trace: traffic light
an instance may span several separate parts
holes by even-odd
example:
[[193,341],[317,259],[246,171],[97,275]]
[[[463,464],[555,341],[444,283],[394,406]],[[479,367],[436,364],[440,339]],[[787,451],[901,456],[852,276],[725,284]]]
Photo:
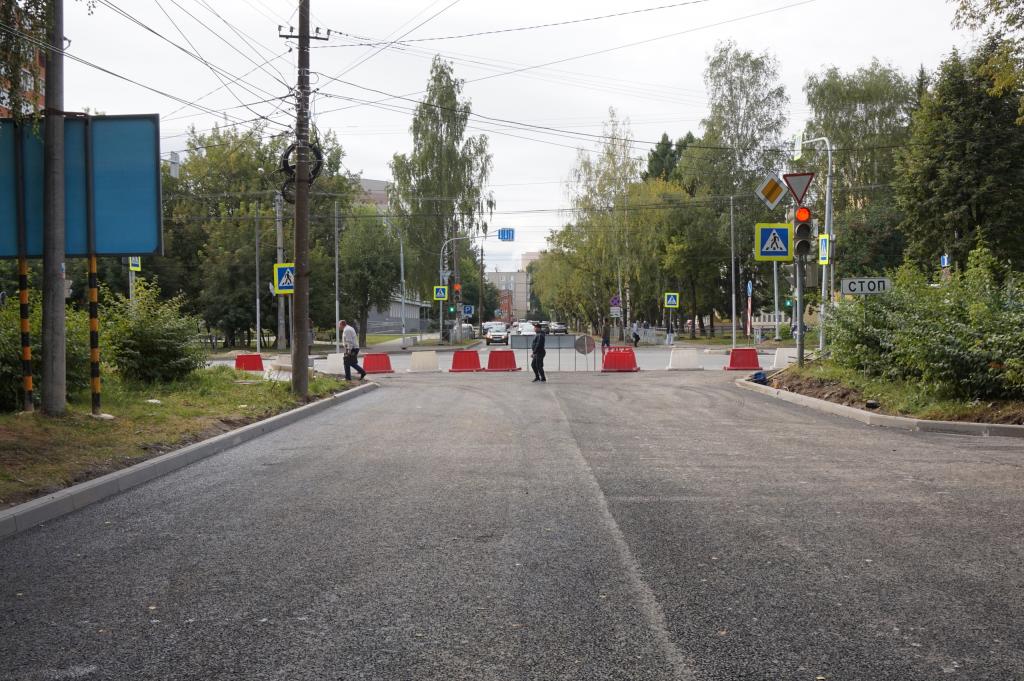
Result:
[[453,314],[455,313],[456,307],[454,303],[450,303],[448,306],[448,313]]
[[794,253],[799,256],[805,256],[809,254],[814,246],[815,236],[811,213],[810,209],[804,206],[796,208],[794,224]]
[[462,287],[461,283],[455,283],[453,287],[455,293],[460,294],[462,291]]

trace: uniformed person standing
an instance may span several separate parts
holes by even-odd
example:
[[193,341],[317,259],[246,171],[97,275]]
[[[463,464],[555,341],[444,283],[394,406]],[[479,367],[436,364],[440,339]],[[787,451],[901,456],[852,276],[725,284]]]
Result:
[[546,378],[544,370],[544,360],[546,352],[545,347],[545,335],[540,324],[535,322],[534,326],[535,334],[532,343],[532,359],[531,366],[535,375],[534,382],[540,381],[546,383]]

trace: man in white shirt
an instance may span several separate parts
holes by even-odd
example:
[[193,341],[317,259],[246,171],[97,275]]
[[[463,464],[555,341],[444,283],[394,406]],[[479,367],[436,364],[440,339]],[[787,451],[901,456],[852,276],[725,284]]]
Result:
[[343,362],[345,373],[345,377],[347,381],[351,381],[351,368],[354,368],[360,373],[360,380],[365,378],[366,372],[358,365],[357,360],[359,349],[357,334],[354,327],[347,325],[346,320],[339,320],[339,328],[342,333],[342,344],[344,348],[344,355]]

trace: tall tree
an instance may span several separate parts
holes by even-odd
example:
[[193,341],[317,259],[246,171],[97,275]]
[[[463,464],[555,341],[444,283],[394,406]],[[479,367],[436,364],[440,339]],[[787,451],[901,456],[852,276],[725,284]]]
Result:
[[[412,124],[413,148],[409,154],[395,154],[391,163],[394,185],[390,194],[391,210],[403,224],[412,256],[407,277],[424,296],[437,278],[435,267],[444,241],[457,236],[468,236],[483,218],[488,205],[493,210],[493,198],[485,191],[492,163],[486,135],[466,137],[466,128],[471,111],[471,103],[461,97],[464,81],[455,77],[452,64],[437,56],[433,61],[424,101],[417,105]],[[448,263],[458,262],[458,252],[466,249],[462,243],[456,242]]]
[[647,169],[641,174],[641,178],[645,181],[650,178],[666,180],[671,176],[686,147],[695,141],[693,134],[688,132],[686,136],[679,139],[673,144],[665,132],[654,148],[648,152]]
[[399,247],[397,234],[392,232],[369,206],[358,210],[362,215],[350,220],[340,243],[342,279],[342,302],[344,314],[356,319],[361,346],[366,347],[367,324],[370,312],[374,309],[384,309],[390,306],[392,296],[399,284]]
[[955,26],[984,31],[992,46],[987,52],[984,61],[978,67],[979,73],[991,79],[990,89],[992,94],[999,96],[1014,92],[1018,98],[1018,124],[1024,124],[1024,0],[957,0],[957,11],[953,21]]
[[969,254],[981,241],[1018,267],[1024,266],[1024,231],[1020,227],[1020,206],[1024,204],[1024,128],[1016,125],[1018,90],[1006,90],[994,95],[986,67],[992,57],[1001,49],[999,43],[990,39],[966,60],[955,51],[939,67],[933,89],[913,117],[910,145],[899,157],[896,187],[898,204],[905,216],[901,228],[906,236],[909,255],[925,267],[935,267],[941,253],[948,253],[958,265],[965,266]]

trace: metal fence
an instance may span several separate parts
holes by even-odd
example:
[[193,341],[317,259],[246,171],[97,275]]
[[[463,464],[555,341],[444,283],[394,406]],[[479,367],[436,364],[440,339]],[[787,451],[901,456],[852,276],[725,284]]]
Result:
[[[593,339],[586,335],[563,334],[547,334],[545,340],[545,369],[557,371],[600,371],[599,361],[600,347],[593,347]],[[509,335],[509,349],[522,352],[522,361],[520,365],[525,369],[530,368],[532,342],[535,335]],[[577,350],[577,341],[583,347],[588,337],[591,341],[590,348],[594,348],[588,353],[583,353]]]

